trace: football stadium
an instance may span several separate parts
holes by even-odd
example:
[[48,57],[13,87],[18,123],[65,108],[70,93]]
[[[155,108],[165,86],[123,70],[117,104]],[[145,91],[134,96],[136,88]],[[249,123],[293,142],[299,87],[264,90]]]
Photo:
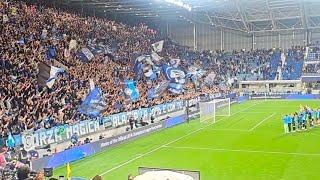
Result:
[[320,150],[320,48],[320,0],[0,0],[0,148],[0,180],[199,180],[232,179],[320,179]]

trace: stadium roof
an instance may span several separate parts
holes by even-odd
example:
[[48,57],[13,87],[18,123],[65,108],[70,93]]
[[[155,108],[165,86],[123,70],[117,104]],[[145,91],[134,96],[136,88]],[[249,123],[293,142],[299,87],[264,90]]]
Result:
[[62,0],[63,3],[67,3],[70,6],[79,4],[83,7],[92,7],[95,11],[116,14],[124,14],[134,16],[141,18],[166,20],[167,21],[181,19],[189,22],[209,24],[213,26],[247,32],[252,32],[279,31],[297,29],[303,30],[308,29],[320,29],[320,0]]

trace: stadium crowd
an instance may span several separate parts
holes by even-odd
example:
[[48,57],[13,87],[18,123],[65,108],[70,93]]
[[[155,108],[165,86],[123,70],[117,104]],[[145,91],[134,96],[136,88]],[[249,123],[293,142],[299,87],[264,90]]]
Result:
[[[0,129],[2,137],[7,137],[9,133],[18,134],[27,130],[37,130],[43,128],[50,128],[57,125],[77,123],[87,117],[78,112],[78,107],[83,101],[89,92],[91,79],[97,87],[101,87],[107,104],[103,115],[108,115],[124,111],[161,104],[172,100],[193,98],[205,93],[216,93],[229,91],[230,80],[236,80],[238,75],[258,73],[262,75],[261,79],[268,79],[270,75],[270,61],[275,51],[269,50],[235,51],[231,52],[217,51],[195,51],[187,47],[181,46],[167,38],[160,35],[158,31],[149,28],[144,23],[133,27],[114,21],[93,17],[83,17],[79,15],[60,11],[50,8],[44,8],[19,2],[12,3],[0,1],[0,22],[0,29],[2,33],[0,39],[0,70],[1,74],[0,87]],[[134,71],[135,61],[138,55],[152,53],[152,44],[163,39],[165,43],[162,51],[158,53],[163,63],[167,63],[173,58],[181,59],[179,68],[186,70],[192,66],[205,70],[204,76],[200,78],[200,82],[207,85],[197,89],[190,79],[186,81],[184,93],[177,94],[167,91],[162,94],[161,98],[147,98],[148,90],[165,80],[165,75],[161,72],[156,79],[151,81],[143,76],[136,82],[140,93],[140,99],[136,102],[128,101],[124,95],[123,80],[128,79],[137,79]],[[67,73],[59,74],[52,88],[39,85],[37,80],[39,72],[39,65],[43,62],[51,66],[58,62],[63,65]],[[102,44],[108,49],[105,53],[97,54],[89,61],[85,62],[76,54],[80,48]],[[213,73],[213,79],[210,83],[206,82],[206,77]]]
[[[109,20],[95,17],[83,17],[78,14],[63,12],[50,8],[28,5],[23,2],[8,2],[0,1],[0,77],[0,138],[5,139],[10,135],[18,135],[25,131],[35,131],[43,128],[47,129],[64,124],[74,124],[87,119],[87,116],[79,112],[79,105],[84,101],[90,90],[91,82],[102,90],[106,105],[102,115],[106,116],[117,113],[161,104],[175,100],[186,99],[191,99],[203,94],[226,93],[230,92],[234,82],[241,78],[245,80],[252,77],[256,80],[272,78],[273,71],[271,65],[275,55],[280,54],[280,50],[246,50],[227,52],[219,50],[215,51],[197,51],[174,42],[170,38],[162,36],[157,30],[151,29],[146,24],[140,24],[132,26]],[[136,59],[141,55],[153,53],[152,44],[164,40],[164,46],[161,52],[157,52],[163,64],[170,64],[172,59],[179,59],[178,67],[187,73],[192,68],[201,69],[205,73],[198,79],[201,86],[197,86],[189,76],[184,85],[185,92],[181,93],[173,93],[169,91],[165,91],[160,98],[148,98],[148,91],[158,85],[166,81],[165,73],[157,73],[157,78],[151,79],[145,76],[137,76],[135,71]],[[58,75],[52,88],[39,84],[39,67],[41,63],[63,67],[65,72]],[[127,99],[124,84],[125,79],[136,80],[140,96],[137,101],[131,101]],[[78,53],[81,48],[104,45],[104,52],[95,54],[93,58],[87,61],[80,57]],[[295,62],[301,60],[303,49],[295,48],[288,52],[288,57],[299,57],[291,59]],[[292,65],[283,67],[283,71],[292,74],[296,69]],[[5,157],[3,163],[16,165],[18,160]],[[1,167],[1,156],[14,152],[6,150],[0,153],[0,165]],[[306,66],[306,71],[316,71],[314,66]],[[13,167],[16,171],[8,171],[8,176],[18,172],[18,167]],[[144,73],[148,72],[147,68],[156,68],[149,64]],[[10,159],[10,163],[4,161]],[[1,171],[5,169],[0,167]]]

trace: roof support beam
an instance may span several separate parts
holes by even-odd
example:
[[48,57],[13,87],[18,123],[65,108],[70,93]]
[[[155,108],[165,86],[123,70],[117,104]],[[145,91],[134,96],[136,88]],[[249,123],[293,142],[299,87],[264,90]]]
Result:
[[304,0],[299,0],[300,6],[301,21],[302,23],[303,28],[307,30],[308,28],[308,18],[306,14],[306,10],[304,2]]
[[[223,28],[231,30],[245,32],[247,33],[248,32],[244,30],[239,28],[240,29],[229,27],[227,25],[223,24],[222,20],[221,22],[219,18],[215,18],[214,16],[210,16],[207,12],[206,14],[207,19],[208,18],[210,25],[221,28]],[[214,20],[218,22],[220,23],[218,23],[214,22]]]
[[247,32],[250,32],[250,29],[247,22],[248,22],[247,19],[246,14],[243,8],[242,7],[241,2],[240,4],[239,0],[236,0],[235,3],[238,11],[241,17],[242,22]]
[[270,0],[266,0],[266,3],[267,7],[266,5],[269,15],[270,20],[271,18],[272,24],[273,27],[272,27],[274,30],[277,29],[276,23],[270,8],[269,1]]

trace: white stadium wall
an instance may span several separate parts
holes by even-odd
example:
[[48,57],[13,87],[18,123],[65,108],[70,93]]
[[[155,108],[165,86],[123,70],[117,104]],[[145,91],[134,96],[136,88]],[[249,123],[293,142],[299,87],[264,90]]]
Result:
[[197,38],[196,36],[197,44],[197,49],[202,50],[214,50],[221,49],[221,38],[220,34],[221,34],[220,30],[214,29],[213,28],[203,24],[200,24],[196,26],[196,32]]
[[167,32],[172,39],[182,45],[188,46],[194,48],[196,47],[199,50],[214,50],[221,49],[229,51],[233,50],[250,49],[263,49],[278,48],[287,49],[294,45],[295,46],[303,46],[307,44],[307,42],[313,42],[320,41],[320,31],[308,31],[308,32],[301,30],[294,30],[267,32],[259,32],[249,33],[238,31],[226,29],[217,28],[206,24],[194,24],[192,23],[179,21],[174,23],[167,23]]
[[237,50],[244,49],[251,49],[252,45],[252,40],[250,34],[226,29],[216,28],[212,26],[208,26],[207,24],[194,24],[186,22],[177,22],[173,23],[167,23],[167,32],[170,37],[177,42],[181,44],[186,46],[195,47],[199,50],[213,50],[222,49],[230,51],[235,49]]
[[306,40],[307,36],[305,32],[301,31],[283,31],[281,32],[271,32],[255,33],[251,36],[253,36],[253,47],[256,49],[264,49],[277,48],[279,47],[283,49],[287,49],[294,45],[295,46],[301,46],[305,45],[307,41]]
[[167,33],[172,39],[180,44],[185,46],[194,47],[194,31],[193,24],[189,23],[183,23],[180,21],[181,22],[167,24]]
[[249,50],[247,49],[252,49],[252,38],[250,34],[248,33],[237,31],[232,30],[224,29],[222,35],[223,39],[222,44],[223,49],[227,51],[238,50],[244,49]]

